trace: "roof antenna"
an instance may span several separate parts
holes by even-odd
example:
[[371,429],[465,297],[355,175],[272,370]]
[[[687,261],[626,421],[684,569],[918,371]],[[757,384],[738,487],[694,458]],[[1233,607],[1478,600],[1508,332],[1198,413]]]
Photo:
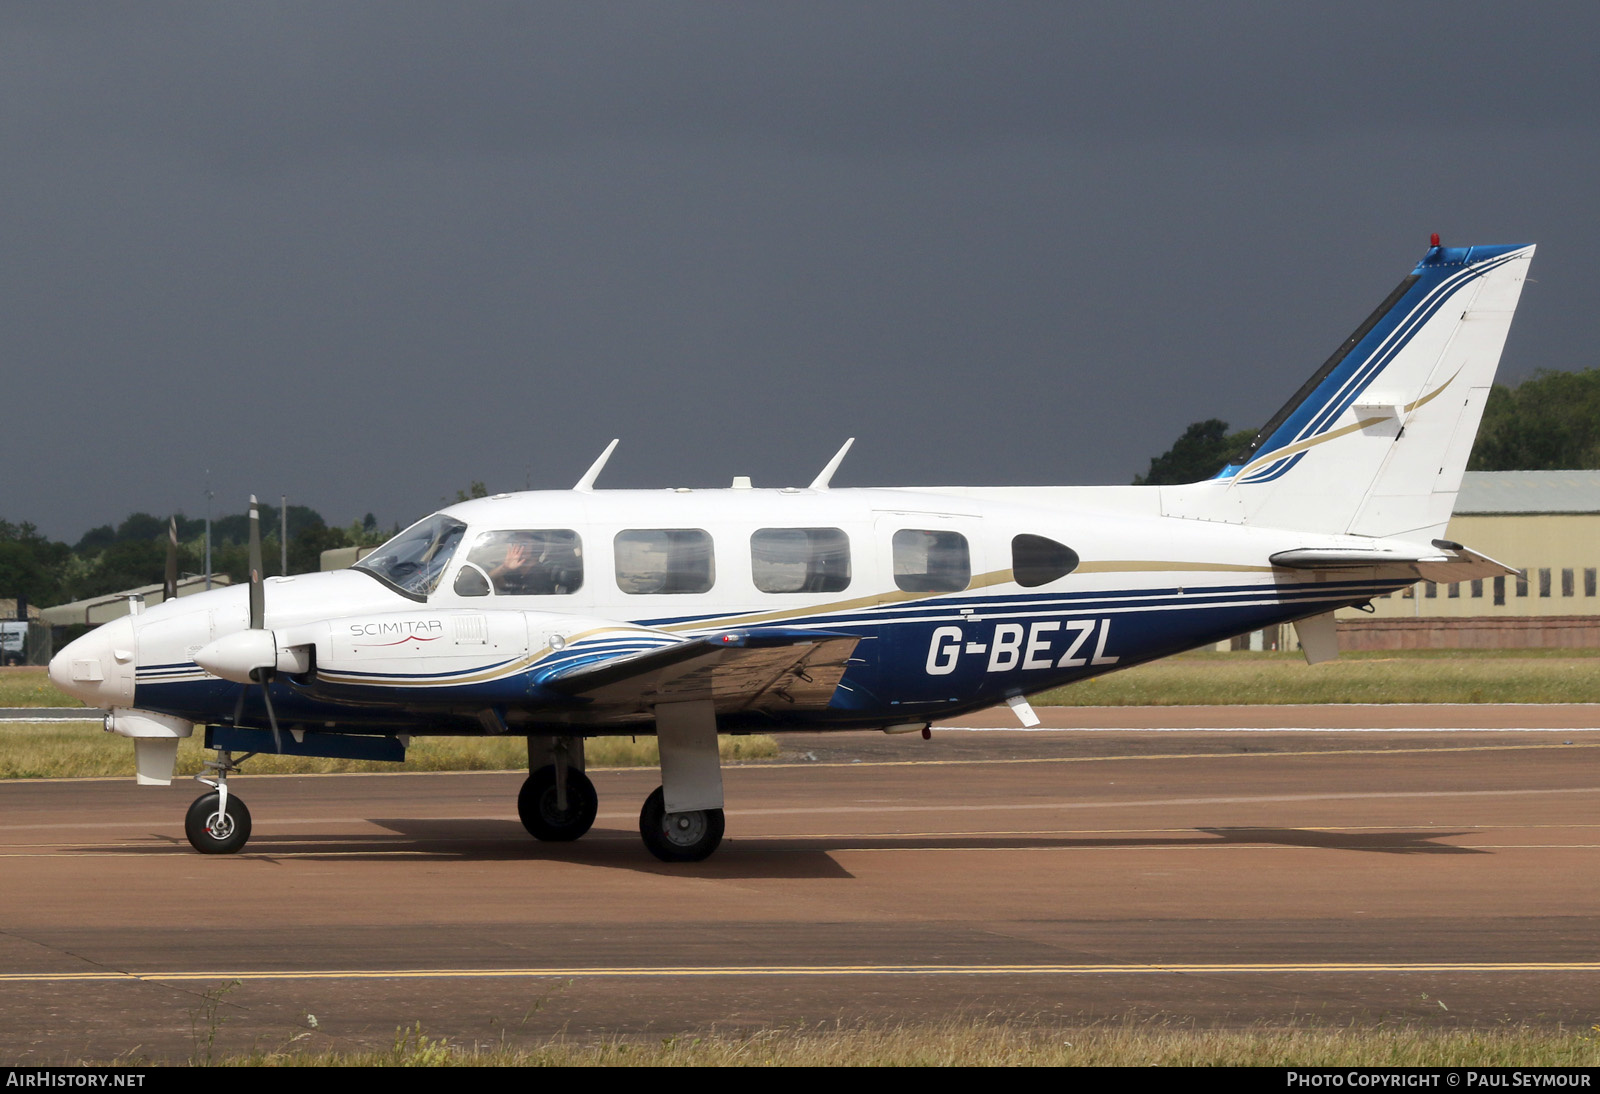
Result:
[[619,443],[619,439],[613,439],[575,485],[572,490],[579,492],[592,492],[596,479]]
[[848,438],[848,439],[812,482],[809,488],[815,490],[827,490],[832,477],[837,470],[846,454],[854,443],[855,437]]

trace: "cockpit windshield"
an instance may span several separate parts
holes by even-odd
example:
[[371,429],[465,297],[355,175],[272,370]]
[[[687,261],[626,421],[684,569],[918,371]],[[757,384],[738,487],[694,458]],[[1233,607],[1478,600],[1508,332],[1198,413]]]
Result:
[[425,598],[434,590],[462,539],[466,524],[443,514],[435,514],[415,524],[375,550],[354,567],[372,574],[388,585],[416,599]]

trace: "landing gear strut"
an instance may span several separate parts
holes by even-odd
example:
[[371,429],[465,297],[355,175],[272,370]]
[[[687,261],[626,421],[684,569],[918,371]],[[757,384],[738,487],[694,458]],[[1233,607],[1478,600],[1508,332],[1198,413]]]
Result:
[[214,788],[213,792],[203,794],[191,804],[185,819],[186,836],[193,847],[202,854],[232,854],[243,848],[251,833],[251,815],[242,800],[228,792],[226,775],[239,767],[228,751],[217,751],[218,759],[204,763],[207,769],[215,772],[215,779],[200,775],[196,776],[197,781]]
[[714,702],[706,700],[658,704],[654,709],[661,760],[662,784],[646,800],[640,814],[640,832],[647,849],[657,858],[668,863],[701,861],[718,848],[724,833],[723,793]]

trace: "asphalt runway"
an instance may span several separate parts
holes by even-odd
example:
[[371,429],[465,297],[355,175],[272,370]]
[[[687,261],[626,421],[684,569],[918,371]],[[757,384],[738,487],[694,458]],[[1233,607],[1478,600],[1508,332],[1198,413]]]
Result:
[[[200,857],[183,840],[182,814],[200,787],[143,788],[121,781],[0,782],[0,1062],[36,1064],[108,1059],[184,1061],[217,1050],[391,1048],[401,1027],[468,1046],[580,1037],[973,1018],[1047,1024],[1124,1021],[1235,1026],[1277,1022],[1590,1025],[1600,1019],[1600,707],[1372,707],[1337,726],[1306,725],[1312,708],[1144,709],[1151,733],[1122,726],[1040,732],[937,730],[932,740],[874,735],[785,737],[793,761],[727,768],[728,840],[708,863],[669,867],[647,856],[636,835],[637,809],[658,778],[646,769],[593,772],[602,805],[595,831],[574,845],[540,845],[522,833],[513,805],[521,775],[480,773],[238,778],[230,785],[251,805],[256,835],[240,856]],[[1315,732],[1271,733],[1270,721]],[[1004,726],[1006,711],[973,724]]]

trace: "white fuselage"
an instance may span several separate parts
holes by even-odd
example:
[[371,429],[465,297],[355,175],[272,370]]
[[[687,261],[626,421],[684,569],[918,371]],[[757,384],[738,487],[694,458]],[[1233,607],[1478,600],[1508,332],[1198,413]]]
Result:
[[[1373,570],[1327,574],[1273,567],[1272,553],[1354,539],[1153,515],[1155,489],[1108,488],[1099,509],[1094,488],[1079,488],[1064,507],[1055,492],[883,490],[695,490],[530,492],[468,501],[441,512],[463,524],[426,592],[407,591],[358,570],[267,579],[264,622],[280,649],[312,650],[319,680],[297,688],[292,671],[273,685],[287,721],[312,728],[384,732],[481,732],[472,711],[494,705],[511,726],[576,725],[581,733],[637,731],[646,711],[551,711],[538,692],[537,673],[556,654],[570,658],[581,643],[631,643],[639,650],[728,629],[795,628],[860,638],[833,705],[783,720],[768,712],[751,723],[771,728],[881,725],[934,718],[1208,643],[1235,633],[1360,602],[1412,580],[1411,574]],[[163,604],[87,635],[57,658],[59,683],[97,706],[145,711],[192,722],[262,724],[258,706],[239,706],[239,688],[197,664],[197,653],[247,625],[246,590],[232,587]],[[520,534],[559,544],[565,556],[559,584],[501,592],[494,545]],[[1071,571],[1052,577],[1049,546],[1042,571],[1017,552],[1042,541],[1070,551]],[[687,549],[688,574],[659,579],[653,566]],[[830,557],[807,581],[805,543],[825,543]]]

